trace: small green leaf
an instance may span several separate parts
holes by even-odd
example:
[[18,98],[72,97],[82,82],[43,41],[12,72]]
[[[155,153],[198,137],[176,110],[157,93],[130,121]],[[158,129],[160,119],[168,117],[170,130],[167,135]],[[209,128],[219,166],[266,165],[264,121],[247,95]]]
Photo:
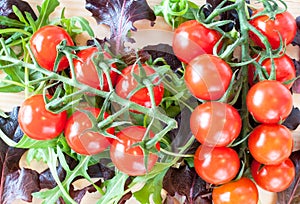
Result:
[[56,147],[57,143],[57,139],[47,140],[36,140],[32,139],[25,135],[21,138],[21,140],[17,143],[16,147],[19,148],[39,148]]
[[19,18],[20,22],[24,23],[26,26],[29,26],[29,24],[20,10],[14,5],[13,4],[12,8],[16,16]]
[[0,24],[4,26],[12,27],[17,28],[24,28],[25,24],[17,20],[9,18],[9,17],[4,16],[0,16]]
[[100,204],[110,204],[117,203],[119,200],[124,194],[124,189],[125,183],[128,177],[128,175],[120,172],[117,172],[115,176],[112,179],[105,181],[106,188],[106,192],[100,199],[97,203]]
[[75,16],[71,18],[72,25],[74,22],[74,24],[79,23],[80,27],[81,27],[82,31],[85,31],[90,35],[88,36],[95,37],[94,31],[93,30],[90,26],[88,21],[85,18],[77,16]]
[[53,12],[59,5],[60,4],[58,0],[44,0],[44,1],[41,7],[39,5],[38,10],[40,14],[37,20],[37,29],[41,28],[44,25],[48,24],[50,14],[53,13]]

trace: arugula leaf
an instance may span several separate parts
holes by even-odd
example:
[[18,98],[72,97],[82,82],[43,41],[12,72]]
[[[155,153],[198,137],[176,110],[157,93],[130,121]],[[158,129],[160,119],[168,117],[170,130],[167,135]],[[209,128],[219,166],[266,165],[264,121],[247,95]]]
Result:
[[153,23],[156,18],[153,11],[149,6],[146,0],[86,0],[86,9],[90,11],[96,20],[98,24],[104,24],[110,26],[111,35],[110,38],[110,43],[112,47],[112,51],[116,54],[120,54],[125,51],[124,42],[134,42],[128,36],[129,31],[136,31],[137,29],[133,25],[135,21],[144,19],[148,19]]
[[59,1],[57,0],[44,0],[44,1],[41,7],[39,6],[38,5],[39,16],[36,23],[37,23],[37,29],[41,28],[44,24],[45,25],[49,24],[49,17],[52,12],[59,6]]
[[105,180],[106,192],[100,199],[97,203],[100,204],[109,204],[118,203],[119,199],[125,194],[124,188],[126,180],[128,179],[128,175],[121,172],[117,172],[115,176],[111,179],[106,181]]

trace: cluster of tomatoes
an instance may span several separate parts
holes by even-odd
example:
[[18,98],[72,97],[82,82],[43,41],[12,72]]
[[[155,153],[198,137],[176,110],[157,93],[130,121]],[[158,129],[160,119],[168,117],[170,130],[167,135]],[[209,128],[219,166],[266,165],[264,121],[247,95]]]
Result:
[[[31,138],[37,140],[48,140],[63,135],[71,149],[79,154],[86,155],[93,155],[98,154],[110,147],[110,156],[112,161],[119,170],[132,176],[142,175],[151,170],[159,157],[154,153],[148,153],[147,158],[147,164],[145,164],[145,154],[143,149],[137,144],[145,138],[150,138],[155,135],[145,127],[141,126],[127,126],[116,132],[114,127],[98,127],[97,124],[111,116],[109,113],[98,108],[92,107],[76,108],[71,111],[67,110],[57,113],[53,113],[46,109],[46,101],[51,100],[52,96],[48,94],[36,94],[26,99],[21,106],[18,119],[21,128],[26,135]],[[80,83],[98,90],[108,92],[113,89],[118,96],[131,101],[145,107],[150,108],[153,104],[158,105],[162,100],[164,92],[164,87],[158,76],[154,77],[155,70],[146,64],[134,64],[123,69],[121,73],[117,69],[115,63],[110,64],[109,80],[105,73],[96,68],[95,61],[100,57],[101,62],[112,59],[111,55],[97,47],[87,47],[74,54],[73,61],[73,69],[70,77]],[[53,72],[60,72],[71,66],[66,56],[61,58],[56,69],[57,51],[57,47],[63,42],[68,46],[74,46],[74,43],[68,33],[61,27],[51,25],[43,27],[33,34],[30,41],[30,48],[36,61],[40,67]],[[133,73],[143,79],[147,79],[154,84],[153,89],[155,103],[151,101],[149,90],[145,87],[137,89],[140,84],[134,77]],[[160,148],[158,143],[155,147],[158,152]],[[94,95],[88,91],[84,93],[88,95]]]
[[[288,188],[294,179],[295,173],[293,162],[289,159],[293,146],[293,138],[290,130],[281,124],[291,112],[293,104],[290,90],[296,75],[295,67],[292,61],[282,50],[277,58],[269,56],[260,61],[260,56],[256,54],[252,56],[257,62],[256,67],[251,63],[242,69],[247,69],[250,88],[247,92],[245,100],[247,109],[255,121],[256,127],[247,133],[245,141],[251,156],[250,163],[251,175],[243,174],[244,162],[242,169],[240,159],[244,155],[239,155],[234,148],[230,147],[239,136],[244,125],[249,125],[249,120],[244,124],[242,119],[247,119],[244,115],[240,115],[241,111],[237,110],[234,106],[224,102],[230,83],[234,83],[232,79],[232,69],[227,62],[213,54],[214,45],[219,51],[222,44],[221,35],[218,31],[208,28],[196,20],[190,20],[179,25],[174,34],[173,47],[175,55],[183,62],[187,64],[184,77],[188,89],[202,103],[194,109],[190,118],[190,129],[197,140],[201,143],[195,153],[194,160],[194,166],[196,171],[201,178],[214,186],[212,195],[214,203],[245,203],[258,204],[258,191],[255,183],[264,189],[273,192],[279,192]],[[264,36],[273,50],[279,49],[282,44],[287,45],[292,41],[296,33],[296,21],[288,11],[276,15],[275,19],[271,19],[265,14],[249,20],[249,24]],[[264,52],[266,47],[262,40],[253,32],[249,31],[249,39]],[[276,77],[271,79],[271,75]]]

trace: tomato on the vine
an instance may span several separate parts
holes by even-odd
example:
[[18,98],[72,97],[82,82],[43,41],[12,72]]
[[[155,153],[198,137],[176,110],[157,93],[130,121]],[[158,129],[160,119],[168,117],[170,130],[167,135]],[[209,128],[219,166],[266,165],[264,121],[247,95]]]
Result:
[[208,54],[203,54],[193,59],[187,66],[185,72],[184,78],[187,86],[191,93],[196,97],[202,100],[217,100],[221,98],[225,93],[229,86],[232,76],[232,71],[230,66],[223,60],[216,56]]
[[[129,175],[134,176],[143,175],[150,171],[153,167],[157,161],[158,157],[155,153],[151,152],[147,152],[148,155],[146,155],[140,146],[133,146],[136,145],[143,140],[147,131],[146,127],[138,126],[130,126],[123,129],[116,135],[119,139],[115,139],[112,144],[110,150],[110,157],[114,165],[121,171]],[[160,146],[158,142],[155,147],[157,152],[160,150]],[[150,131],[149,133],[151,138],[155,135]],[[144,163],[147,156],[147,164]]]
[[244,177],[243,177],[239,179],[240,180],[230,182],[214,188],[212,192],[212,199],[214,204],[257,204],[258,202],[258,190],[254,182],[248,178]]
[[267,165],[274,164],[278,164],[287,159],[290,155],[292,151],[293,147],[293,137],[289,129],[282,125],[276,124],[270,124],[272,125],[265,124],[261,124],[254,129],[250,134],[248,141],[248,146],[251,154],[255,160],[263,164]]
[[[292,42],[296,34],[297,28],[295,18],[287,11],[285,11],[285,12],[277,14],[276,15],[274,20],[269,17],[268,15],[264,15],[256,17],[255,18],[250,20],[249,23],[253,26],[266,37],[270,44],[273,50],[279,48],[280,44],[280,39],[282,39],[284,45],[287,45]],[[249,33],[249,34],[252,40],[259,46],[263,48],[265,48],[265,46],[263,42],[259,39],[259,37],[252,32]],[[255,11],[254,15],[258,13],[256,12]]]
[[[67,31],[60,27],[58,26],[48,25],[41,28],[35,32],[32,36],[30,40],[30,47],[36,60],[40,66],[48,70],[52,71],[54,70],[54,66],[57,54],[57,46],[64,40],[66,41],[66,45],[71,46],[75,45],[74,44],[73,40],[67,32]],[[63,57],[60,61],[58,66],[58,70],[56,71],[61,71],[68,67],[69,63],[66,57]]]
[[[74,64],[75,78],[80,82],[87,85],[97,89],[101,89],[100,82],[102,81],[99,79],[103,79],[102,84],[102,90],[104,91],[108,91],[109,89],[107,78],[104,72],[102,72],[102,76],[98,76],[98,72],[93,62],[93,57],[97,57],[96,56],[99,51],[97,47],[92,47],[85,49],[78,52],[77,55],[78,58],[74,58],[73,62]],[[113,87],[116,83],[117,77],[118,76],[117,72],[116,72],[112,70],[110,72],[110,76],[112,83]],[[107,52],[103,52],[104,58],[110,59],[111,57]],[[116,67],[113,63],[111,66],[115,68]]]
[[246,99],[247,107],[249,112],[253,115],[254,119],[261,123],[275,124],[280,122],[286,119],[292,110],[293,104],[292,96],[289,90],[281,83],[277,81],[273,80],[265,80],[257,83],[249,89]]
[[[36,140],[45,140],[52,139],[60,135],[64,129],[67,119],[67,115],[66,111],[57,114],[53,113],[46,109],[44,99],[42,94],[37,94],[39,95],[34,95],[26,99],[22,104],[20,108],[18,116],[18,120],[21,130],[29,137]],[[45,97],[50,98],[50,96],[48,95]]]
[[[122,74],[118,77],[116,86],[115,88],[116,94],[123,98],[128,98],[129,96],[129,100],[133,102],[146,107],[149,108],[152,106],[150,96],[150,94],[146,86],[136,91],[137,86],[138,88],[138,83],[134,76],[133,77],[133,73],[141,77],[140,74],[140,69],[144,69],[145,72],[147,76],[152,75],[156,73],[156,71],[148,65],[144,64],[143,64],[140,68],[138,64],[133,65],[129,66],[122,70]],[[155,104],[159,105],[162,100],[164,93],[164,86],[162,82],[158,83],[160,79],[159,76],[158,76],[153,79],[152,83],[154,84],[153,89]]]
[[226,147],[211,147],[203,145],[198,147],[195,153],[194,162],[195,169],[198,175],[205,181],[209,183],[217,185],[226,183],[232,180],[236,176],[239,171],[240,165],[240,160],[236,151],[230,148]]
[[[289,89],[291,88],[293,84],[290,80],[293,80],[296,76],[296,71],[295,66],[293,62],[290,57],[285,54],[281,56],[273,59],[274,63],[275,70],[276,76],[276,81],[278,81],[282,83]],[[271,73],[272,65],[272,60],[269,58],[263,61],[261,65],[263,69],[265,69],[269,75]],[[248,71],[249,76],[249,80],[250,84],[251,84],[255,83],[253,82],[254,74],[256,69],[253,65],[249,65],[249,73]],[[289,83],[286,82],[290,81]]]
[[[89,117],[85,111],[90,112],[96,119],[99,115],[101,109],[95,108],[85,108],[83,112],[79,110],[73,113],[67,121],[64,132],[66,140],[71,149],[80,154],[87,155],[94,155],[104,151],[111,144],[112,140],[111,138],[107,137],[100,133],[96,131],[91,129],[93,125]],[[110,134],[114,134],[114,128],[109,128],[105,131]],[[110,115],[105,112],[104,115],[104,119]]]
[[295,167],[293,163],[289,158],[281,163],[276,165],[263,165],[260,163],[254,160],[251,165],[251,172],[254,179],[257,184],[262,188],[268,191],[275,192],[279,192],[283,191],[289,187],[293,181],[295,177]]
[[190,120],[190,126],[191,130],[195,137],[200,143],[211,146],[225,146],[229,144],[238,137],[241,130],[242,125],[242,121],[240,116],[237,110],[232,106],[228,104],[219,102],[206,102],[196,107],[192,113]]
[[213,49],[216,44],[221,39],[222,35],[217,31],[206,27],[198,21],[194,20],[190,20],[183,23],[177,28],[175,30],[172,45],[175,55],[183,62],[188,63],[194,58],[200,55],[205,54],[213,54]]

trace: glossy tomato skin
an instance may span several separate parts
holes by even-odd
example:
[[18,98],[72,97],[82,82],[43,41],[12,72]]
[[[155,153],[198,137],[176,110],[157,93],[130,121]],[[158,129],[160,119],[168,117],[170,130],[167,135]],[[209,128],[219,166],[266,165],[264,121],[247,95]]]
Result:
[[188,88],[193,95],[198,98],[202,100],[217,100],[221,98],[224,94],[229,86],[232,76],[232,71],[230,66],[223,60],[216,56],[208,54],[204,54],[195,58],[187,65],[184,76],[185,82]]
[[[279,14],[275,15],[275,20],[270,19],[267,15],[263,15],[255,18],[249,21],[249,23],[262,33],[264,35],[265,35],[269,42],[272,48],[275,49],[279,48],[280,44],[280,35],[282,38],[284,44],[287,45],[292,42],[296,34],[297,28],[295,18],[287,11],[284,12]],[[250,36],[253,41],[259,46],[263,48],[265,48],[265,46],[258,37],[254,33],[250,32]]]
[[198,175],[205,181],[209,183],[217,185],[226,183],[232,180],[236,176],[239,171],[240,165],[240,160],[236,151],[230,148],[226,147],[211,147],[203,145],[198,147],[195,153],[194,162],[195,169]]
[[[136,63],[135,65],[129,66],[122,70],[122,75],[119,75],[115,89],[117,95],[118,95],[123,98],[128,98],[128,97],[132,90],[134,90],[138,85],[138,83],[132,75],[132,69],[135,74],[139,75],[140,69],[139,67]],[[147,88],[145,87],[144,87],[134,93],[130,98],[130,101],[134,102],[138,104],[146,107],[149,108],[151,107],[151,102],[150,95]],[[164,87],[163,82],[159,84],[154,86],[153,89],[155,101],[156,105],[159,105],[162,100],[164,92]],[[155,70],[149,66],[143,63],[142,67],[148,76],[154,74]],[[159,81],[159,77],[158,77],[154,79],[153,83],[157,83]]]
[[205,54],[213,54],[213,49],[216,44],[222,36],[220,33],[214,30],[207,28],[196,20],[191,20],[183,23],[175,30],[172,45],[175,55],[183,62],[188,63],[194,58],[200,55]]
[[281,163],[276,165],[265,165],[263,166],[258,162],[254,160],[251,165],[251,172],[254,179],[257,184],[262,188],[268,191],[273,192],[279,192],[283,191],[289,187],[293,181],[295,177],[295,168],[293,163],[289,158]]
[[242,126],[242,121],[240,116],[237,110],[232,106],[228,104],[219,102],[207,102],[200,105],[194,109],[190,118],[190,127],[192,132],[197,140],[202,144],[210,146],[226,146],[236,139],[240,133]]
[[243,177],[239,179],[240,180],[230,182],[222,185],[222,186],[214,188],[212,194],[212,199],[214,204],[257,204],[258,202],[258,190],[254,182],[248,178],[244,177]]
[[[147,167],[145,166],[144,155],[143,150],[138,146],[132,146],[135,144],[142,141],[147,128],[140,126],[130,126],[123,129],[116,135],[119,139],[114,140],[110,149],[110,156],[113,163],[119,170],[131,176],[136,176],[143,175],[150,171],[153,167],[157,161],[158,157],[155,153],[149,153]],[[150,130],[150,137],[155,136]],[[158,143],[156,147],[159,152],[160,148]]]
[[281,163],[289,157],[292,151],[293,147],[293,137],[289,129],[282,125],[276,124],[269,125],[267,124],[261,124],[254,129],[250,134],[248,141],[248,146],[251,154],[255,160],[263,164],[268,165],[273,165]]
[[261,123],[276,124],[286,119],[292,110],[293,104],[292,96],[290,92],[284,85],[277,81],[273,80],[265,80],[257,83],[249,89],[246,99],[246,102],[248,110],[252,115],[255,119],[257,121]]
[[[65,128],[65,132],[64,132],[66,140],[71,149],[80,154],[85,155],[94,155],[103,152],[106,148],[110,146],[112,142],[111,138],[106,137],[98,132],[88,130],[92,128],[92,123],[88,116],[85,112],[79,110],[74,112],[67,121]],[[85,111],[89,111],[96,119],[101,111],[97,108],[86,108]],[[114,128],[110,128],[106,130],[109,134],[114,134]],[[105,113],[103,118],[106,118],[110,115],[107,113]]]
[[[74,44],[72,39],[68,33],[62,28],[57,26],[49,25],[48,25],[41,28],[35,32],[32,36],[30,40],[30,47],[33,53],[35,58],[40,66],[48,70],[53,71],[54,67],[55,60],[57,55],[57,52],[56,47],[62,42],[60,41],[66,40],[66,44],[69,46],[73,46]],[[66,57],[63,57],[60,62],[57,71],[61,71],[68,67],[69,63]]]
[[[42,94],[37,94],[39,95],[34,95],[26,99],[22,104],[19,111],[18,120],[20,127],[25,134],[29,137],[36,140],[45,140],[52,139],[60,135],[64,129],[67,119],[67,115],[66,110],[58,114],[55,114],[49,111],[45,107],[45,103]],[[49,98],[51,96],[46,96]]]
[[[286,56],[288,55],[284,55],[278,58],[274,58],[274,61],[276,73],[276,80],[282,83],[286,82],[295,78],[296,76],[296,70],[293,62],[290,57]],[[272,64],[271,59],[267,59],[262,62],[262,67],[266,69],[266,70],[270,75]],[[293,83],[288,83],[290,84],[283,84],[289,89],[292,87]]]
[[[73,61],[74,65],[75,76],[78,81],[82,83],[92,87],[96,89],[101,89],[100,86],[100,82],[96,68],[92,60],[98,52],[98,48],[94,47],[91,47],[84,50],[79,51],[77,54],[78,59],[74,59]],[[105,91],[109,91],[108,81],[106,76],[103,71],[102,77],[103,79],[103,86],[102,90]],[[110,72],[110,76],[112,83],[113,87],[116,83],[117,77],[118,76],[117,72],[115,72],[111,70]],[[104,57],[109,59],[111,57],[108,53],[104,52]],[[112,67],[116,67],[113,63]]]

